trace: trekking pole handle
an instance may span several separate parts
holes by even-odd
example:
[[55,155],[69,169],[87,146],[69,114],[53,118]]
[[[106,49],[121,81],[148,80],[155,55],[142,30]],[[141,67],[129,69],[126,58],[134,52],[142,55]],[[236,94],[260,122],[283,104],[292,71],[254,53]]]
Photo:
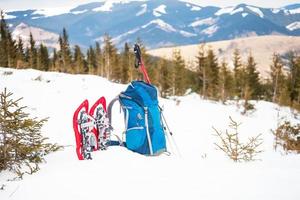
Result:
[[134,47],[134,51],[136,59],[135,60],[135,68],[139,68],[139,66],[141,71],[142,71],[144,78],[145,81],[149,84],[151,84],[147,71],[145,67],[142,59],[141,50],[138,44],[135,44]]
[[134,47],[135,59],[136,57],[135,62],[135,68],[138,68],[142,63],[141,55],[141,51],[139,45],[137,44],[135,44]]

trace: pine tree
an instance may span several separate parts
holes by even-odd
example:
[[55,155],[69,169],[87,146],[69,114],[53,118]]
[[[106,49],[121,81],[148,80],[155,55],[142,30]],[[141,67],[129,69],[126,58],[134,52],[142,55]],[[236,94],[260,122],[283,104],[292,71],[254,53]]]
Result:
[[161,63],[161,81],[160,79],[161,85],[161,96],[163,97],[172,96],[170,95],[175,95],[174,87],[175,83],[175,69],[170,62],[165,59],[163,59]]
[[7,50],[8,45],[8,35],[7,35],[9,30],[8,29],[6,22],[4,18],[4,14],[2,10],[1,11],[0,29],[0,66],[7,67],[8,65],[8,53],[7,55],[8,49]]
[[63,32],[61,36],[60,34],[59,41],[60,51],[58,52],[59,58],[60,56],[61,65],[60,67],[63,72],[72,72],[75,70],[70,67],[72,66],[71,64],[72,58],[71,53],[70,46],[68,38],[68,36],[67,32],[65,28],[63,28]]
[[299,57],[298,60],[294,52],[290,52],[288,56],[289,64],[289,75],[288,80],[290,95],[290,100],[292,108],[295,104],[296,105],[300,103],[299,95],[300,97],[300,72]]
[[75,72],[76,74],[83,73],[88,73],[88,67],[85,67],[85,59],[80,47],[77,45],[75,45],[74,50],[74,59],[73,63],[75,67],[73,68],[75,68]]
[[219,79],[218,83],[220,90],[220,97],[222,102],[225,103],[226,100],[232,95],[233,91],[233,78],[231,73],[229,69],[228,70],[228,65],[225,60],[224,58],[221,64],[219,75]]
[[272,63],[270,67],[271,72],[270,73],[272,86],[273,90],[272,101],[276,103],[278,103],[278,97],[280,96],[280,92],[282,88],[285,81],[284,82],[284,77],[282,69],[283,67],[282,61],[279,55],[279,54],[274,53],[272,59]]
[[175,73],[174,82],[174,90],[175,90],[174,94],[177,95],[183,95],[185,92],[186,86],[185,77],[186,79],[185,72],[185,63],[181,55],[181,54],[180,50],[177,50],[173,51],[173,56],[172,62],[173,60],[173,65]]
[[92,46],[91,45],[87,52],[87,60],[88,70],[89,74],[95,74],[97,70],[96,59],[95,51],[94,50]]
[[29,43],[30,45],[28,51],[28,63],[30,68],[36,69],[37,67],[37,50],[35,45],[35,41],[33,37],[32,33],[30,33],[30,39]]
[[24,47],[22,39],[19,36],[17,47],[17,54],[16,58],[17,60],[17,66],[15,67],[20,68],[24,68],[26,63],[25,58]]
[[40,44],[40,46],[38,50],[37,63],[37,69],[45,71],[48,71],[50,67],[50,62],[49,55],[47,47],[42,44]]
[[58,58],[59,60],[58,55],[56,50],[54,47],[53,51],[53,55],[51,61],[51,70],[54,71],[59,71],[59,62]]
[[[245,71],[245,86],[247,89],[247,95],[249,95],[249,98],[252,99],[258,99],[260,95],[260,91],[261,87],[260,88],[259,73],[256,69],[256,65],[253,55],[252,57],[252,53],[250,53],[248,57],[246,66]],[[245,88],[244,92],[246,90]]]
[[17,61],[16,56],[17,58],[17,48],[15,40],[12,39],[12,36],[10,32],[8,30],[7,35],[7,53],[8,63],[8,67],[12,67],[11,68],[16,66],[17,62],[15,61]]
[[217,59],[212,49],[208,49],[207,54],[205,65],[206,65],[208,71],[207,72],[207,78],[208,82],[207,89],[208,96],[214,98],[218,98],[218,85],[219,73],[219,69]]
[[96,42],[95,52],[96,66],[96,74],[100,76],[103,76],[104,71],[103,73],[102,58],[102,51],[100,45],[100,43],[98,42]]
[[204,98],[207,97],[207,86],[208,82],[207,73],[208,71],[206,63],[205,48],[205,44],[201,44],[199,47],[198,55],[196,57],[197,61],[196,62],[197,67],[197,71],[199,78],[199,84],[200,88],[202,85],[201,91],[199,92]]
[[122,62],[121,60],[122,66],[122,74],[121,83],[127,83],[131,80],[130,73],[130,68],[133,67],[133,56],[131,52],[130,53],[130,48],[127,42],[126,42],[124,46],[124,49],[121,56],[122,58]]
[[243,65],[242,65],[240,53],[238,49],[235,49],[234,54],[233,52],[233,57],[234,77],[234,81],[235,95],[240,98],[242,97],[242,89],[244,84],[243,83],[243,76],[244,72]]
[[11,99],[12,94],[5,89],[0,95],[0,122],[1,126],[0,133],[0,172],[4,170],[9,170],[14,172],[21,178],[26,173],[31,174],[39,170],[39,165],[43,160],[45,155],[57,150],[62,147],[44,142],[48,139],[42,136],[41,129],[44,124],[47,120],[46,119],[38,120],[29,117],[29,114],[24,112],[25,107],[20,107],[18,102],[22,99],[15,100]]
[[109,80],[111,80],[113,75],[113,69],[116,62],[116,55],[117,51],[114,45],[113,45],[111,37],[107,34],[105,34],[104,37],[104,47],[103,51],[104,67],[104,76]]

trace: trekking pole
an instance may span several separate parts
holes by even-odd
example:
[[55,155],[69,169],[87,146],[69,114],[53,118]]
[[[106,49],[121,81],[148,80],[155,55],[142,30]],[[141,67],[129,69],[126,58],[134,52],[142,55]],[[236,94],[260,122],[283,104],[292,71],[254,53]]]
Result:
[[[161,111],[161,115],[165,125],[167,126],[164,128],[167,128],[169,134],[170,134],[172,141],[172,142],[174,145],[177,152],[180,158],[181,156],[182,158],[181,153],[173,136],[173,131],[172,133],[168,125],[165,117],[163,113],[163,111],[161,107],[159,107]],[[170,144],[172,147],[171,143],[170,141]],[[168,136],[167,137],[168,139]]]
[[135,44],[134,47],[135,59],[136,57],[135,62],[135,68],[139,68],[139,66],[143,74],[144,78],[148,84],[151,84],[148,74],[144,65],[144,62],[143,62],[140,48],[138,44]]

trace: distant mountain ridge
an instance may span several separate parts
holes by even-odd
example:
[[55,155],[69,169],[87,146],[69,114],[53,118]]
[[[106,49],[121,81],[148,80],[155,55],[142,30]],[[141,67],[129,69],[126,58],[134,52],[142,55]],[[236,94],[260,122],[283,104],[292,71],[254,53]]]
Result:
[[[279,35],[300,36],[300,4],[295,4],[279,8],[263,8],[245,4],[240,4],[236,6],[221,8],[213,6],[202,7],[197,5],[181,1],[169,0],[141,1],[124,1],[107,2],[97,2],[80,5],[74,8],[44,9],[31,9],[23,11],[11,11],[6,13],[5,18],[13,31],[22,23],[30,27],[33,27],[57,34],[61,33],[63,26],[68,30],[71,44],[78,44],[86,48],[97,41],[101,42],[103,34],[108,33],[113,39],[114,43],[118,46],[123,46],[125,42],[133,43],[137,38],[141,38],[148,48],[154,48],[179,45],[196,44],[205,41],[216,41],[232,39],[241,37],[267,35]],[[18,34],[24,34],[19,31]]]

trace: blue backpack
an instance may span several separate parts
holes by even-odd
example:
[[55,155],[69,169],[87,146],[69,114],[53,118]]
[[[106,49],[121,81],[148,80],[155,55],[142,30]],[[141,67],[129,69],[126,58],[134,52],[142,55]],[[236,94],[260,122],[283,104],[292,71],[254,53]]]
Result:
[[108,112],[110,123],[111,121],[111,112],[112,106],[115,101],[119,100],[121,106],[124,113],[125,122],[126,144],[125,146],[129,149],[135,152],[145,155],[157,155],[163,152],[167,151],[166,145],[166,141],[163,123],[162,122],[161,111],[158,102],[157,89],[152,85],[146,83],[142,81],[133,81],[124,92],[121,93],[116,99],[112,101],[108,108]]

